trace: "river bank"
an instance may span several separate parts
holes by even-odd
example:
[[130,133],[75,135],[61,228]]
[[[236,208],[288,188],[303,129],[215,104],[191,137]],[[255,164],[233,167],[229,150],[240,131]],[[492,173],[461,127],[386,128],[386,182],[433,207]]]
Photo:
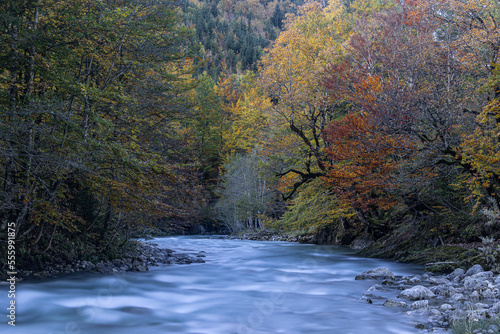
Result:
[[69,274],[81,272],[118,273],[130,271],[148,271],[150,267],[165,264],[181,264],[204,263],[205,252],[193,253],[183,253],[170,249],[160,248],[155,244],[154,239],[146,241],[132,241],[133,247],[119,258],[108,261],[100,261],[95,263],[88,261],[76,260],[70,261],[59,258],[55,258],[51,263],[45,263],[42,270],[17,269],[17,278],[20,280],[26,280],[48,278],[55,278]]
[[228,238],[247,240],[272,241],[284,241],[323,245],[341,245],[358,251],[361,256],[390,259],[400,262],[417,264],[425,266],[426,271],[434,273],[443,273],[448,274],[457,268],[466,269],[476,264],[480,264],[486,270],[491,270],[496,273],[500,273],[500,265],[497,261],[500,257],[500,242],[443,243],[441,239],[438,243],[432,243],[426,247],[421,247],[421,240],[401,240],[397,237],[374,241],[364,235],[360,236],[349,243],[336,242],[326,236],[324,231],[314,232],[309,231],[279,232],[268,230],[255,231],[245,230],[228,236]]
[[500,275],[496,275],[490,271],[486,271],[479,265],[474,265],[466,271],[458,268],[448,275],[434,275],[428,272],[422,275],[402,276],[395,276],[388,268],[379,268],[362,273],[356,276],[356,280],[377,279],[379,283],[372,285],[360,299],[370,304],[391,308],[399,309],[405,316],[422,319],[417,323],[416,328],[432,331],[439,329],[455,328],[455,333],[499,333],[500,297]]
[[[497,258],[499,250],[498,243],[492,242],[452,244],[438,244],[423,249],[407,247],[405,243],[377,243],[355,240],[351,245],[345,245],[358,250],[361,256],[388,258],[399,262],[414,263],[424,265],[425,274],[409,276],[397,276],[385,268],[380,268],[358,275],[355,279],[377,279],[381,282],[370,287],[360,299],[367,303],[400,310],[406,316],[422,319],[416,324],[417,328],[429,331],[455,329],[455,333],[500,333],[500,278]],[[284,241],[317,244],[323,237],[313,233],[279,233],[267,231],[243,231],[228,238],[268,241]]]

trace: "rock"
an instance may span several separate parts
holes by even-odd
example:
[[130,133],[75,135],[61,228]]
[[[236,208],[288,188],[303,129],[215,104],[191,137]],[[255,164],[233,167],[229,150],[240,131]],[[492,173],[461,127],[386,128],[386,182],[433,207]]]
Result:
[[477,303],[473,306],[477,309],[488,309],[490,306],[487,304],[481,303]]
[[465,276],[471,276],[473,275],[484,271],[481,265],[477,264],[469,268],[465,274]]
[[428,300],[420,300],[413,302],[411,306],[412,309],[425,309],[429,308],[429,304]]
[[481,298],[481,296],[478,291],[474,291],[469,295],[469,299],[476,300],[482,299]]
[[136,270],[140,272],[144,272],[149,270],[147,266],[143,265],[140,265],[136,267]]
[[353,241],[350,246],[352,249],[359,250],[363,249],[373,244],[374,242],[373,236],[369,233],[364,233],[364,234]]
[[424,299],[433,298],[435,297],[435,295],[432,291],[425,287],[420,285],[418,285],[411,288],[405,290],[401,292],[402,293],[398,296],[400,297],[411,300],[420,300]]
[[440,306],[440,310],[444,312],[449,311],[450,311],[454,308],[449,304],[443,304]]
[[449,299],[449,302],[454,303],[455,303],[465,300],[465,296],[463,294],[459,293],[455,294]]
[[499,314],[500,312],[500,302],[497,302],[491,306],[489,310],[494,313]]
[[384,291],[388,291],[380,284],[376,284],[372,286],[367,290],[367,292]]
[[366,297],[376,298],[380,298],[378,292],[381,292],[388,291],[384,289],[382,285],[378,284],[377,284],[375,285],[374,285],[367,290],[363,296]]
[[451,284],[450,280],[444,277],[433,277],[428,280],[430,284],[438,285],[442,285],[444,284],[446,285]]
[[476,274],[471,275],[471,278],[480,279],[489,279],[493,278],[494,275],[493,272],[489,271],[484,271]]
[[452,286],[448,285],[440,285],[435,288],[433,292],[437,295],[441,297],[446,298],[453,296],[453,295],[458,293],[458,290]]
[[497,288],[492,288],[494,289],[489,288],[481,292],[481,297],[485,299],[493,299],[497,297],[499,292]]
[[371,298],[364,296],[363,296],[359,299],[363,301],[364,301],[369,304],[373,304],[373,302]]
[[383,306],[388,307],[397,307],[406,308],[408,306],[406,302],[401,301],[397,301],[389,299],[387,299],[386,302],[384,302]]
[[381,268],[378,268],[366,271],[360,274],[355,277],[356,280],[377,279],[395,279],[395,275],[388,268],[384,267],[379,267]]
[[488,288],[488,282],[483,278],[475,278],[472,276],[464,278],[464,287],[466,291],[484,290]]
[[412,283],[417,283],[421,282],[421,278],[417,276],[415,277],[413,277],[409,279],[409,282]]
[[387,286],[395,286],[399,284],[394,281],[390,280],[384,280],[382,283],[382,285]]

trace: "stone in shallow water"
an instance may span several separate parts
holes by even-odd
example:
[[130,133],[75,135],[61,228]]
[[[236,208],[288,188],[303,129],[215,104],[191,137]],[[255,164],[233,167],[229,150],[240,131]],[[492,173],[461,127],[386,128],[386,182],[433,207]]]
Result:
[[424,308],[425,309],[429,308],[429,304],[428,300],[420,300],[413,302],[411,306],[412,309],[420,309]]
[[356,280],[377,279],[393,279],[396,277],[395,276],[392,272],[392,271],[385,267],[381,267],[379,268],[378,268],[366,271],[360,274],[355,277]]
[[435,295],[432,291],[425,287],[420,285],[418,285],[409,289],[403,290],[399,296],[400,297],[411,300],[419,300],[431,298],[435,297]]
[[389,299],[383,304],[383,306],[388,307],[398,307],[405,308],[407,307],[407,303],[402,301],[397,301]]

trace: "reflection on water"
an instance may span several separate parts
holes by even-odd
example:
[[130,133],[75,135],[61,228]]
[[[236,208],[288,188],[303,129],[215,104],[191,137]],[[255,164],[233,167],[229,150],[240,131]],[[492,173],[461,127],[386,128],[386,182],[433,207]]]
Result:
[[[401,315],[400,311],[365,303],[358,299],[375,281],[354,281],[355,274],[381,266],[389,267],[397,276],[420,273],[420,267],[381,260],[358,257],[348,249],[331,246],[304,245],[293,243],[244,241],[195,236],[159,238],[153,241],[162,247],[192,252],[206,251],[206,264],[168,265],[152,268],[149,272],[125,273],[113,275],[91,274],[77,274],[59,279],[18,283],[16,297],[17,313],[15,329],[7,325],[6,316],[0,325],[0,333],[54,334],[165,333],[249,334],[278,333],[292,334],[296,333],[353,334],[364,333],[419,333],[411,319]],[[6,286],[0,286],[2,309],[6,310],[8,301]]]

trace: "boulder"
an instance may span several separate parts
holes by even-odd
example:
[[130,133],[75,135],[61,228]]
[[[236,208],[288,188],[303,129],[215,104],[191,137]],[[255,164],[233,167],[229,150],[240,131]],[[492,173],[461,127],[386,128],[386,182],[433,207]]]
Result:
[[425,287],[420,285],[418,285],[411,288],[402,291],[399,297],[411,300],[421,300],[435,297],[435,295],[432,291]]
[[464,295],[460,293],[456,293],[458,294],[454,294],[449,300],[449,302],[454,303],[456,303],[462,301],[466,299]]
[[436,287],[433,292],[437,295],[444,298],[450,297],[458,293],[458,290],[452,286],[450,285],[440,285]]
[[466,291],[483,291],[488,288],[490,284],[489,283],[485,278],[479,277],[481,278],[476,278],[474,274],[473,276],[467,277],[464,280],[464,287]]
[[452,280],[458,277],[461,278],[463,278],[465,275],[465,270],[460,268],[457,268],[451,273],[447,276],[448,278],[448,279]]
[[465,274],[465,276],[471,276],[484,271],[481,265],[477,264],[469,268]]
[[393,279],[396,277],[395,276],[392,272],[392,271],[385,267],[381,267],[379,268],[378,268],[366,271],[360,274],[355,277],[356,280],[377,279]]

